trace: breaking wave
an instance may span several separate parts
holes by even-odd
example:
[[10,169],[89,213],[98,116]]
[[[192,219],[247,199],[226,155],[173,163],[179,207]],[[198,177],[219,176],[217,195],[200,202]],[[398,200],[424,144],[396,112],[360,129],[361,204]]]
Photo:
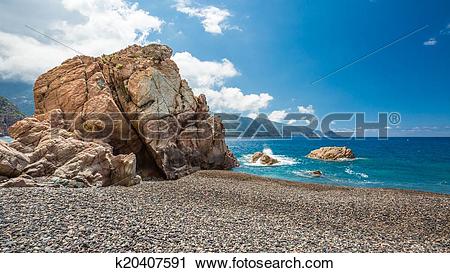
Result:
[[370,178],[369,177],[366,173],[358,172],[353,171],[351,168],[347,167],[345,170],[345,173],[352,175],[354,175],[358,177],[366,179],[366,178]]
[[281,166],[294,165],[298,163],[298,161],[294,158],[283,155],[278,155],[274,154],[272,150],[268,147],[265,147],[262,152],[272,157],[273,158],[278,160],[279,162],[272,165],[266,165],[262,164],[258,161],[254,163],[252,162],[252,158],[253,154],[249,154],[243,155],[241,160],[240,160],[243,165],[257,167],[272,167]]

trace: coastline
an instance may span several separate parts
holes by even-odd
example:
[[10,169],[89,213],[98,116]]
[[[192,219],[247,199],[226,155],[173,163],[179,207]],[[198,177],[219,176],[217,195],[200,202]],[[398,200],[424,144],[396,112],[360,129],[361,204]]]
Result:
[[0,221],[1,225],[0,250],[4,252],[225,252],[450,252],[450,195],[407,190],[391,189],[356,188],[294,182],[227,171],[201,171],[186,177],[171,181],[148,181],[132,187],[87,188],[83,189],[24,188],[0,189]]
[[[314,141],[301,138],[295,138],[288,142],[272,141],[263,141],[250,143],[245,141],[229,141],[230,148],[242,164],[235,171],[299,182],[314,183],[320,183],[326,185],[375,188],[392,188],[450,194],[450,179],[448,172],[450,165],[448,158],[448,152],[450,148],[450,139],[393,138],[385,141],[381,141],[374,138],[367,140],[334,140],[326,139]],[[309,152],[319,147],[326,146],[345,146],[351,148],[358,159],[349,161],[331,161],[310,159],[305,157]],[[263,150],[269,148],[276,159],[281,159],[282,163],[278,164],[275,168],[248,163],[254,152]],[[324,174],[319,177],[312,177],[310,173],[317,170]]]
[[[248,173],[242,172],[214,170],[207,171],[199,171],[203,177],[220,178],[222,172],[230,173],[243,176],[244,180],[252,181],[254,180],[258,181],[278,184],[286,186],[297,186],[307,188],[311,190],[344,190],[364,190],[387,191],[398,191],[411,194],[420,194],[429,195],[427,194],[450,198],[450,194],[420,190],[395,188],[383,187],[376,188],[372,187],[360,186],[353,186],[339,185],[319,183],[308,182],[304,182],[297,180],[283,179],[275,177],[270,177]],[[237,176],[232,178],[238,178]]]

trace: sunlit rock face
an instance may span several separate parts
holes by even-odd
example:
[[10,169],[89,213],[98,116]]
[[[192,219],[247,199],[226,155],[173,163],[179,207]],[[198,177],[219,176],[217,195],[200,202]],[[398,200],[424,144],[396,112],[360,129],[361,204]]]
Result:
[[[135,176],[175,179],[202,169],[229,169],[237,166],[237,161],[226,145],[224,139],[224,128],[220,119],[209,114],[206,99],[203,95],[196,97],[185,80],[181,79],[177,65],[171,59],[172,51],[168,46],[152,44],[144,47],[134,45],[113,54],[99,57],[78,56],[65,61],[59,66],[39,76],[34,85],[35,115],[12,127],[10,132],[16,140],[10,144],[11,148],[28,156],[33,154],[31,164],[33,168],[25,167],[26,176],[35,177],[45,174],[40,173],[48,162],[38,163],[44,158],[56,168],[46,168],[45,175],[68,179],[81,173],[92,163],[97,166],[88,171],[90,184],[103,185],[115,184],[119,180],[127,176],[128,184],[132,184],[139,180]],[[48,147],[54,154],[59,150],[49,147],[74,147],[64,164],[57,164],[46,157]],[[70,161],[70,172],[60,168]],[[46,147],[39,155],[35,152],[42,147]],[[70,177],[64,177],[63,172],[71,173]],[[118,169],[122,170],[122,174],[114,173]],[[95,157],[91,163],[89,156]]]

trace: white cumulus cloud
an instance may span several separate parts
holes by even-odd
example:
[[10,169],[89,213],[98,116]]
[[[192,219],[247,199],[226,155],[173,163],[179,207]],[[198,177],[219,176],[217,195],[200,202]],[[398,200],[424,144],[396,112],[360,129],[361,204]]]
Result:
[[226,78],[234,77],[239,75],[239,73],[234,66],[228,59],[224,59],[219,62],[211,61],[202,61],[197,58],[193,56],[188,52],[184,52],[180,53],[176,53],[172,58],[177,64],[183,76],[188,79],[190,84],[192,88],[202,88],[206,87],[210,88],[216,85],[223,85]]
[[0,31],[0,79],[15,79],[33,83],[37,76],[75,54],[73,52],[59,46],[45,45],[34,38],[26,36],[7,33]]
[[248,117],[252,119],[256,119],[258,117],[258,113],[252,112],[251,112],[247,114],[247,118]]
[[272,112],[268,115],[269,120],[279,122],[284,121],[285,117],[287,116],[288,112],[284,110],[276,110]]
[[[163,24],[162,20],[139,8],[137,3],[130,3],[125,0],[61,0],[59,10],[64,10],[68,14],[75,14],[79,19],[74,21],[72,17],[61,18],[61,12],[46,14],[48,24],[44,26],[32,27],[52,37],[62,43],[87,55],[99,55],[103,53],[110,53],[135,43],[142,44],[146,42],[150,33],[160,31]],[[16,79],[31,82],[40,74],[59,64],[66,59],[78,54],[77,53],[27,28],[27,32],[17,30],[12,32],[2,29],[0,33],[0,78],[7,79]],[[52,0],[40,1],[41,7],[47,4],[57,4]],[[0,14],[9,12],[4,10]]]
[[214,6],[194,7],[189,0],[177,0],[175,7],[177,11],[186,14],[191,17],[195,17],[200,18],[205,31],[209,33],[216,34],[222,34],[224,30],[230,27],[225,23],[227,19],[232,14],[226,9],[221,9]]
[[296,120],[285,120],[286,116],[290,113],[285,110],[276,110],[274,111],[273,111],[269,114],[268,119],[275,122],[279,122],[284,123],[287,121],[287,123],[291,125],[292,124],[296,123]]
[[218,91],[211,89],[201,89],[203,88],[193,89],[193,90],[196,95],[203,94],[207,97],[208,104],[213,112],[223,112],[232,111],[243,112],[250,111],[259,112],[259,109],[266,108],[273,97],[267,93],[253,94],[244,94],[240,88],[232,87],[223,87]]
[[300,113],[307,114],[314,114],[315,112],[315,110],[312,105],[307,105],[309,106],[304,107],[306,106],[298,106],[298,110]]
[[226,59],[219,61],[203,61],[193,56],[188,52],[183,52],[174,54],[172,59],[176,62],[180,70],[181,76],[187,80],[196,95],[203,94],[207,97],[208,104],[212,112],[225,112],[229,111],[248,112],[259,112],[260,109],[266,108],[273,97],[265,91],[258,94],[245,94],[239,87],[229,87],[225,86],[226,79],[240,75],[232,62]]

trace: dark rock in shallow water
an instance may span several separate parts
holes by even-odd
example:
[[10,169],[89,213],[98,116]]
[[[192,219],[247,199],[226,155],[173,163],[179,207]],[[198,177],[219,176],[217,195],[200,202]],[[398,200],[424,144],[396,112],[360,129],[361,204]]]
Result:
[[260,160],[261,164],[268,165],[273,165],[277,163],[278,163],[280,162],[276,159],[266,154],[262,155],[264,156],[261,156]]
[[270,166],[280,162],[279,161],[279,160],[269,155],[262,152],[256,152],[252,157],[252,163],[254,163],[258,162],[264,165],[267,165]]
[[[187,82],[181,79],[177,66],[170,58],[173,50],[163,45],[150,45],[144,47],[132,46],[113,54],[97,58],[85,56],[78,56],[67,61],[40,76],[34,85],[35,111],[36,115],[18,122],[9,129],[10,134],[15,140],[7,146],[15,153],[21,153],[29,157],[30,161],[19,173],[7,174],[0,171],[0,175],[15,177],[24,174],[30,176],[38,185],[37,178],[47,177],[49,181],[76,181],[88,186],[133,185],[140,182],[140,176],[146,177],[160,177],[168,179],[176,179],[201,169],[229,169],[238,165],[237,161],[226,145],[224,139],[224,127],[219,118],[210,116],[204,95],[195,97]],[[54,183],[60,185],[77,184],[77,183]]]
[[313,177],[321,177],[323,175],[321,171],[317,170],[313,171],[306,172]]
[[252,163],[256,163],[264,154],[261,152],[257,152],[253,154],[252,159]]

